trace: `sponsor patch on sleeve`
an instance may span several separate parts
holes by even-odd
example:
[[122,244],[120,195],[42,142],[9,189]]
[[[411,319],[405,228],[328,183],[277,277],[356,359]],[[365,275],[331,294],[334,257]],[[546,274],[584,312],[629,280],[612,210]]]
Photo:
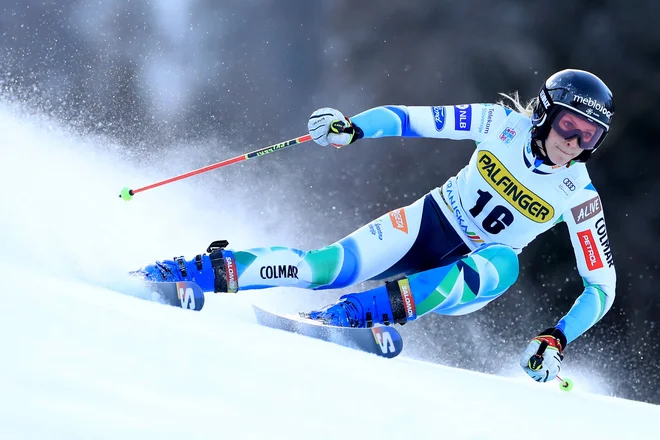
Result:
[[584,254],[588,270],[591,271],[602,268],[603,266],[602,260],[596,246],[593,235],[590,229],[584,231],[578,232],[578,236],[582,250]]
[[581,204],[571,208],[571,212],[574,220],[577,225],[595,216],[601,212],[601,202],[599,196],[597,196]]
[[441,106],[433,106],[431,108],[435,124],[436,130],[438,131],[442,131],[445,125],[445,108]]
[[595,223],[596,230],[600,246],[606,261],[608,265],[608,267],[612,267],[614,265],[613,258],[608,236],[607,230],[605,225],[605,221],[602,215]]
[[482,112],[478,130],[479,133],[488,134],[490,130],[495,110],[491,105],[483,104]]
[[460,131],[470,131],[471,127],[472,111],[471,105],[454,105],[455,125],[455,130]]

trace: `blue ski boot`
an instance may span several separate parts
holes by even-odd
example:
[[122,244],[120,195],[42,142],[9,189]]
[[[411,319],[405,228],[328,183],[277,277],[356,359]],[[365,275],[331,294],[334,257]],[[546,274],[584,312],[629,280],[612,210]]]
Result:
[[[157,261],[153,264],[145,266],[131,274],[153,282],[167,282],[190,281],[195,283],[205,292],[234,292],[238,290],[235,266],[232,253],[224,249],[229,243],[225,240],[212,242],[207,249],[208,254],[197,255],[192,260],[186,260],[182,257],[176,257],[172,260]],[[228,284],[227,271],[232,275],[232,282]]]
[[409,321],[416,319],[416,312],[414,300],[407,278],[384,283],[386,285],[365,292],[348,294],[341,297],[337,303],[327,306],[320,310],[301,314],[302,317],[320,321],[327,325],[360,328],[371,327],[375,324],[389,325],[395,323],[402,325]]

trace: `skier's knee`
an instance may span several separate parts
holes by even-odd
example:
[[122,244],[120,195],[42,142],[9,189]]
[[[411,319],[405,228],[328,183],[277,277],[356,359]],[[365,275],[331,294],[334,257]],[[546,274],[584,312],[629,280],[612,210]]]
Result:
[[497,272],[499,277],[497,289],[505,289],[513,285],[517,280],[519,273],[519,262],[517,254],[511,247],[499,244],[491,244],[475,250],[474,255],[478,255],[488,260],[493,266]]
[[338,288],[342,288],[352,285],[355,281],[357,270],[359,266],[357,256],[348,248],[338,242],[319,249],[307,251],[304,255],[304,260],[310,267],[313,277],[313,285],[315,289]]

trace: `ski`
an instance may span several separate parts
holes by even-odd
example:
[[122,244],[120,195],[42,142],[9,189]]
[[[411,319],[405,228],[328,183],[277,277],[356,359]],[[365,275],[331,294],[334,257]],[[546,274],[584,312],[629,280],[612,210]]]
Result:
[[[403,341],[398,331],[391,327],[381,326],[369,328],[355,328],[328,326],[313,320],[300,317],[290,317],[277,314],[267,311],[252,304],[258,324],[268,327],[287,331],[322,340],[387,358],[393,358],[400,354],[403,348]],[[197,311],[202,310],[205,302],[204,293],[198,285],[192,282],[181,281],[183,282],[149,282],[144,285],[158,297],[153,300],[172,306]]]
[[361,351],[370,353],[387,358],[394,358],[402,352],[403,346],[403,340],[398,331],[391,327],[382,326],[369,328],[355,328],[328,326],[310,319],[284,316],[267,311],[253,304],[255,315],[259,324],[272,328],[279,329],[334,343]]
[[154,293],[158,295],[160,302],[173,306],[192,310],[199,311],[203,308],[205,300],[204,293],[198,285],[192,282],[183,281],[181,282],[150,282],[146,283],[146,287]]

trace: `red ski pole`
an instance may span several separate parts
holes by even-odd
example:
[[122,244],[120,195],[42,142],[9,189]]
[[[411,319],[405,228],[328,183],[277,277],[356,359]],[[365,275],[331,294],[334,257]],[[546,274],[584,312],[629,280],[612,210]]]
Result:
[[242,161],[255,157],[261,156],[290,147],[291,146],[307,142],[311,140],[311,136],[308,134],[287,141],[276,144],[242,155],[213,164],[193,171],[145,186],[140,188],[132,189],[126,187],[122,189],[119,197],[127,201],[131,200],[135,194],[142,192],[177,181],[196,175]]

